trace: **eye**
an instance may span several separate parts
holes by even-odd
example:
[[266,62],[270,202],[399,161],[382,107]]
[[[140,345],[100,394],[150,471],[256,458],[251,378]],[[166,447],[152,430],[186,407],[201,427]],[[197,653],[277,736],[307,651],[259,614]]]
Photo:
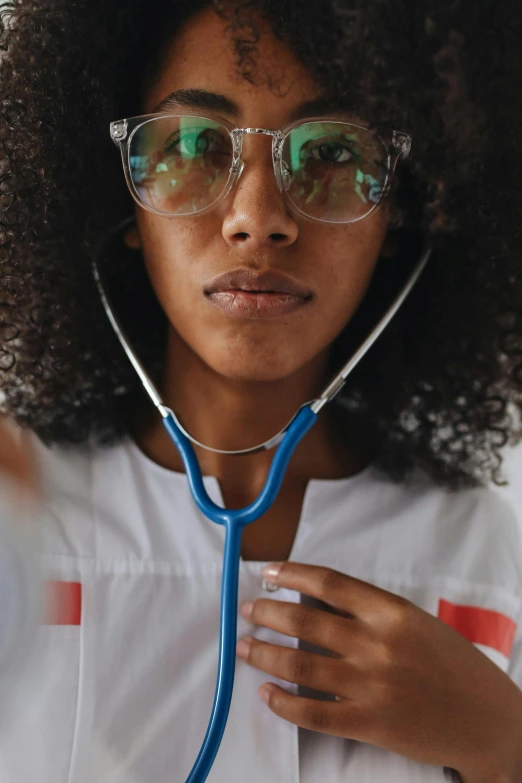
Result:
[[311,140],[303,145],[300,150],[299,157],[299,161],[301,166],[311,162],[324,163],[333,166],[348,164],[354,161],[358,161],[360,157],[356,151],[356,143],[350,140],[342,139],[321,139]]
[[328,141],[315,145],[305,154],[310,158],[332,164],[347,163],[355,159],[355,155],[351,151],[347,145],[341,142],[331,141]]
[[165,142],[165,152],[172,152],[180,154],[183,157],[194,157],[212,154],[229,154],[230,143],[224,138],[220,132],[210,128],[200,129],[202,128],[186,128],[184,129],[175,131]]

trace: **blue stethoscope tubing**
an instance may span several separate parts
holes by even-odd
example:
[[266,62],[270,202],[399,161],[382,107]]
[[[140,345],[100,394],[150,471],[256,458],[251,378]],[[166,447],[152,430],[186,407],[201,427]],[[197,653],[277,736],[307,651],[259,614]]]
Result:
[[279,491],[289,462],[298,444],[316,422],[318,416],[308,407],[303,407],[290,425],[276,452],[263,488],[259,496],[251,505],[239,510],[229,510],[219,507],[208,497],[194,450],[189,440],[178,427],[171,414],[164,417],[163,423],[170,437],[177,447],[184,464],[191,493],[200,511],[212,521],[225,526],[224,559],[223,563],[218,674],[211,716],[202,746],[186,783],[202,783],[206,780],[218,752],[225,729],[231,704],[235,670],[237,625],[238,588],[242,531],[245,526],[261,517],[273,504]]
[[[427,246],[401,291],[367,338],[317,399],[303,405],[284,429],[273,438],[257,447],[235,452],[221,452],[233,454],[249,453],[278,446],[261,493],[253,503],[241,509],[231,510],[217,505],[208,497],[192,442],[207,448],[188,434],[173,411],[164,405],[158,392],[138,359],[114,313],[100,275],[97,263],[101,250],[92,263],[94,276],[104,308],[117,337],[139,376],[147,392],[163,417],[163,425],[178,451],[184,465],[191,494],[199,510],[210,520],[225,527],[224,558],[223,562],[218,669],[214,700],[207,730],[200,750],[186,783],[205,783],[219,750],[227,722],[232,698],[236,658],[238,596],[241,540],[243,528],[263,515],[272,505],[278,494],[289,462],[298,444],[317,421],[319,411],[338,394],[351,372],[391,320],[415,284],[431,254],[432,248]],[[131,220],[127,219],[115,228],[111,235],[125,227]]]

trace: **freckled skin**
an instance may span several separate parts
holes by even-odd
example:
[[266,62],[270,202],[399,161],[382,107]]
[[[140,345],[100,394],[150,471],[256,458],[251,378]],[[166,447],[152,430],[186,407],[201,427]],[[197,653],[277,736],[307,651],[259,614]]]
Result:
[[[246,449],[264,442],[283,428],[302,404],[314,398],[329,381],[330,346],[355,313],[366,292],[378,259],[394,252],[387,239],[388,212],[386,203],[370,217],[355,223],[335,225],[306,220],[289,209],[277,187],[273,168],[270,136],[245,136],[242,157],[245,167],[238,183],[223,201],[203,215],[169,219],[136,207],[136,226],[126,233],[127,245],[141,249],[151,282],[170,324],[161,390],[164,401],[177,412],[186,428],[195,438],[214,448],[226,450]],[[291,112],[302,103],[320,97],[323,92],[288,48],[263,24],[256,55],[261,78],[255,87],[236,71],[233,48],[224,23],[209,6],[190,19],[171,42],[156,77],[144,95],[142,113],[149,113],[175,89],[199,89],[222,94],[241,108],[236,126],[279,129],[291,121]],[[310,432],[299,444],[290,462],[279,497],[269,513],[274,528],[268,533],[267,514],[244,533],[244,538],[259,535],[263,541],[291,535],[298,521],[306,481],[311,477],[336,477],[353,474],[367,465],[373,447],[370,433],[337,407],[327,406]],[[310,303],[294,312],[266,320],[231,317],[213,306],[204,295],[205,288],[217,275],[245,266],[255,270],[278,270],[314,292]],[[218,477],[226,505],[235,508],[253,501],[262,487],[273,457],[273,450],[238,457],[215,453],[194,446],[203,473]],[[147,420],[143,406],[133,414],[132,433],[142,450],[160,464],[182,472],[183,465],[156,416]]]
[[[137,208],[139,232],[149,275],[162,305],[174,329],[170,342],[183,341],[207,366],[226,378],[251,381],[272,381],[291,375],[307,364],[322,365],[329,345],[352,317],[366,291],[386,234],[386,212],[382,209],[366,220],[346,225],[331,225],[308,221],[290,212],[277,188],[271,160],[271,140],[267,137],[246,137],[244,144],[245,171],[231,194],[213,210],[199,217],[166,219]],[[302,101],[312,99],[321,92],[287,48],[266,29],[260,42],[261,68],[274,68],[282,81],[277,95],[265,85],[254,87],[236,73],[233,52],[222,21],[212,9],[206,9],[187,24],[172,44],[161,73],[147,95],[143,111],[148,113],[165,95],[178,88],[202,88],[227,95],[243,108],[242,126],[278,128],[287,123],[291,109]],[[314,301],[304,308],[280,319],[261,321],[232,319],[211,307],[202,295],[203,285],[222,272],[242,265],[258,269],[273,268],[288,273],[315,291]],[[271,234],[283,234],[283,239],[273,240]],[[205,40],[205,54],[202,58],[201,40]]]

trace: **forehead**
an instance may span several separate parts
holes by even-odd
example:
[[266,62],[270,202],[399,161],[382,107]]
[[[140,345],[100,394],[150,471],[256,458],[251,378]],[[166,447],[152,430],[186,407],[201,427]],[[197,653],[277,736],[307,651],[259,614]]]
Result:
[[[261,113],[266,123],[271,115],[276,120],[291,112],[295,106],[320,96],[322,91],[307,70],[296,58],[289,47],[275,37],[269,25],[256,15],[248,18],[256,28],[247,27],[235,30],[230,21],[219,16],[213,6],[208,6],[190,18],[178,32],[168,48],[161,70],[154,83],[145,95],[144,113],[155,111],[156,106],[173,91],[187,89],[204,90],[225,95],[238,105],[241,111],[252,118]],[[234,41],[235,37],[256,39],[255,45],[247,49],[243,58],[238,55]],[[245,77],[244,68],[251,74],[252,83]]]

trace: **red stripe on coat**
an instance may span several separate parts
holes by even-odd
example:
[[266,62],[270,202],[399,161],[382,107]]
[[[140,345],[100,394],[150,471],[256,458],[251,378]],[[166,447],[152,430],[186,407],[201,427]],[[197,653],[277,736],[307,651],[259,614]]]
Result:
[[78,582],[55,581],[46,581],[45,587],[43,624],[48,625],[81,625],[82,603],[82,585]]
[[450,626],[471,642],[487,646],[496,650],[509,658],[514,640],[517,624],[509,617],[498,612],[473,606],[457,605],[440,598],[438,609],[438,618]]

